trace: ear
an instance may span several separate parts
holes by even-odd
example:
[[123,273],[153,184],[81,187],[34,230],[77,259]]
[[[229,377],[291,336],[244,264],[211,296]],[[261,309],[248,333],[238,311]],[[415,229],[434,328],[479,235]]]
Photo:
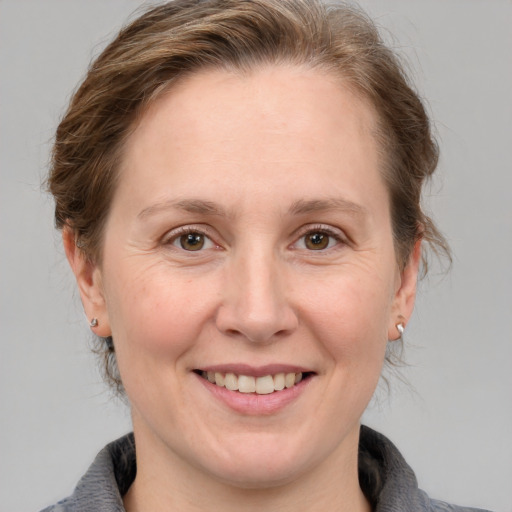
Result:
[[401,336],[396,325],[402,323],[404,328],[409,321],[413,311],[416,294],[417,282],[421,257],[421,240],[418,240],[415,244],[407,263],[405,267],[400,273],[394,298],[388,329],[388,340],[398,340]]
[[68,261],[75,276],[79,290],[83,307],[88,320],[96,319],[98,324],[90,326],[94,333],[101,337],[106,337],[111,336],[111,331],[108,316],[102,281],[100,268],[87,257],[83,250],[77,247],[75,233],[70,226],[65,226],[62,231],[63,244]]

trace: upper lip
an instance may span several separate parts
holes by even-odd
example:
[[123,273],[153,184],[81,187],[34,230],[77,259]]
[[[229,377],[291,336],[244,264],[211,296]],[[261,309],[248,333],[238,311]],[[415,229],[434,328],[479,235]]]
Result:
[[254,366],[242,363],[238,363],[234,364],[223,364],[203,366],[195,370],[198,370],[207,372],[230,373],[238,375],[243,375],[256,377],[260,377],[282,373],[312,373],[312,370],[305,367],[287,364],[270,364],[259,366]]

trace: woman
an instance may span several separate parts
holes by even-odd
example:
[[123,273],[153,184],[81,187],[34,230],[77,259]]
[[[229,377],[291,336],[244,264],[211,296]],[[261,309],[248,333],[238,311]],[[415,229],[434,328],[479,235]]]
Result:
[[399,342],[412,313],[423,246],[447,250],[442,237],[420,206],[421,187],[437,166],[437,151],[423,106],[407,82],[393,54],[383,46],[372,24],[362,15],[345,7],[328,8],[314,1],[178,1],[154,8],[127,27],[93,64],[57,131],[49,187],[56,200],[56,218],[92,331],[102,340],[108,376],[130,401],[134,433],[102,451],[71,497],[49,510],[194,510],[201,509],[374,511],[393,510],[448,510],[450,506],[428,498],[395,447],[384,437],[360,425],[360,419],[376,387],[390,343]]

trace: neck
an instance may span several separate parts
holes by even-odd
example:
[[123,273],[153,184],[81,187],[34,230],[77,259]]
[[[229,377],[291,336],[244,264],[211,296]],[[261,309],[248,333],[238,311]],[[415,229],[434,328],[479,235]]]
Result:
[[339,447],[320,465],[307,472],[279,485],[250,488],[242,484],[234,485],[220,480],[187,463],[163,446],[154,446],[144,435],[140,436],[135,429],[137,452],[137,477],[123,499],[126,512],[145,512],[149,510],[156,512],[175,510],[183,512],[205,512],[203,510],[229,512],[239,512],[242,504],[244,512],[254,512],[264,510],[274,510],[298,512],[316,510],[327,512],[370,512],[371,508],[359,487],[357,466],[358,434],[350,436],[343,445]]

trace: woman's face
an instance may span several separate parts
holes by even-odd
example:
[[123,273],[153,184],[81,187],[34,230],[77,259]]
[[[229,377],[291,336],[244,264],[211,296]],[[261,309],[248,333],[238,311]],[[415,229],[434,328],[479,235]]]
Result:
[[[223,71],[206,71],[190,76],[153,104],[127,142],[118,185],[104,232],[103,259],[100,266],[83,265],[78,274],[87,316],[99,318],[98,335],[113,335],[121,375],[131,405],[140,458],[150,453],[153,461],[167,461],[194,472],[242,486],[257,487],[284,482],[356,457],[359,421],[379,379],[387,342],[398,337],[395,324],[410,316],[414,295],[418,250],[402,274],[396,266],[388,195],[379,171],[379,156],[374,136],[375,116],[367,105],[326,75],[306,69],[285,66],[260,68],[244,76]],[[292,382],[302,372],[302,381],[287,388],[274,390]],[[239,386],[243,392],[225,388]]]

